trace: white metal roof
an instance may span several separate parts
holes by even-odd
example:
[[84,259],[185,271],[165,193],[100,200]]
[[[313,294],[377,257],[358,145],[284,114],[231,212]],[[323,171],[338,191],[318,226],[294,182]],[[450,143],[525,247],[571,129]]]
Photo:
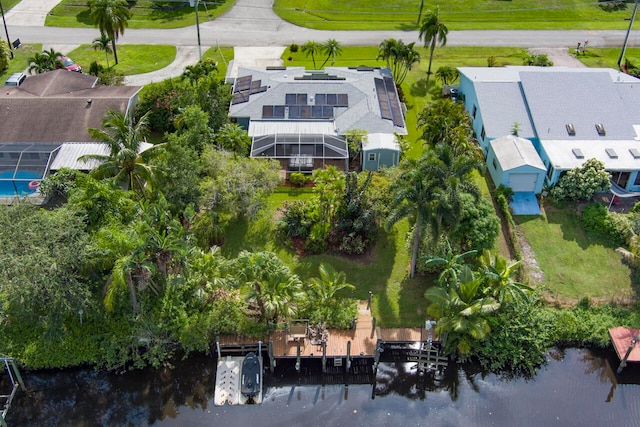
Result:
[[[102,143],[62,143],[55,158],[50,165],[50,170],[58,170],[62,168],[68,168],[78,170],[91,170],[98,166],[100,162],[96,160],[89,160],[85,162],[78,159],[82,156],[89,155],[109,155],[109,149],[107,145]],[[143,142],[140,147],[142,152],[152,147],[152,144]]]
[[[640,170],[640,158],[635,158],[630,150],[634,149],[640,151],[640,141],[630,140],[606,140],[543,140],[540,142],[547,155],[553,162],[553,166],[559,170],[569,170],[580,166],[589,159],[594,158],[598,159],[604,162],[606,170],[613,171],[619,171]],[[579,159],[574,152],[575,148],[579,149],[582,155]],[[613,159],[606,150],[611,149],[610,153],[617,157]]]
[[363,150],[364,152],[376,150],[381,149],[387,149],[391,150],[400,151],[400,146],[396,139],[394,134],[373,133],[367,135],[367,142],[363,146]]
[[337,135],[333,121],[303,121],[281,120],[252,120],[249,125],[248,134],[250,137],[266,135],[284,134],[299,135],[297,134],[318,135]]
[[503,171],[508,171],[523,166],[531,166],[544,171],[546,170],[545,166],[532,143],[527,139],[512,135],[508,135],[492,140],[490,143],[493,151],[501,166]]

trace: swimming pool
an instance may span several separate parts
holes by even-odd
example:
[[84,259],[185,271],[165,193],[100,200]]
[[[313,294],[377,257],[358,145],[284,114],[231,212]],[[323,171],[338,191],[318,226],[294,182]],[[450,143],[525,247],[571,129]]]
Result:
[[0,173],[0,197],[26,196],[34,193],[38,190],[29,188],[29,183],[34,180],[41,180],[42,176],[37,173],[29,171],[18,171],[13,180],[14,171],[5,171]]

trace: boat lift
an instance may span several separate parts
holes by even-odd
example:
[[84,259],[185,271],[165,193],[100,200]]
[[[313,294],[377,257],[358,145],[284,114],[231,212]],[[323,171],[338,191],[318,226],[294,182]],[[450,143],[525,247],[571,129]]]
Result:
[[4,364],[5,370],[9,377],[11,384],[11,391],[7,394],[0,395],[0,426],[7,427],[6,421],[6,417],[18,388],[22,388],[22,391],[26,391],[21,375],[13,358],[2,355],[0,355],[0,360]]

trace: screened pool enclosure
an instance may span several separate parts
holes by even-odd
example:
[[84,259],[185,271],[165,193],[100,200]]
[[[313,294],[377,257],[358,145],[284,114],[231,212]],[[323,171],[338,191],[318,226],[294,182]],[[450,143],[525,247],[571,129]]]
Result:
[[37,192],[41,180],[45,178],[52,160],[61,144],[24,143],[5,143],[0,145],[0,198],[8,198],[29,196]]
[[347,170],[349,158],[347,144],[345,140],[339,136],[323,134],[271,134],[253,137],[251,150],[251,157],[269,157],[280,161],[282,168],[289,172],[298,172],[309,173],[316,169],[322,169],[326,166],[332,165],[341,170]]

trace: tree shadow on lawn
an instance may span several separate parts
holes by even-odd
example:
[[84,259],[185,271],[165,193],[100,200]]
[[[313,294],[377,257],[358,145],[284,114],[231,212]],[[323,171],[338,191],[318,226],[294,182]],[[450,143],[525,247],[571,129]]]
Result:
[[589,235],[584,229],[582,225],[580,216],[574,212],[574,208],[570,207],[565,209],[551,209],[547,208],[545,212],[548,224],[560,224],[563,239],[569,241],[574,241],[582,249],[586,249],[593,245],[599,245],[614,249],[618,246],[612,244],[607,239],[597,236]]
[[[414,97],[424,97],[426,96],[428,91],[426,77],[422,78],[411,84],[410,89],[410,94]],[[430,82],[430,86],[432,86],[434,82]]]
[[84,9],[84,10],[77,14],[76,17],[76,21],[79,23],[86,24],[84,25],[94,26],[94,22],[91,18],[90,16],[89,9]]

